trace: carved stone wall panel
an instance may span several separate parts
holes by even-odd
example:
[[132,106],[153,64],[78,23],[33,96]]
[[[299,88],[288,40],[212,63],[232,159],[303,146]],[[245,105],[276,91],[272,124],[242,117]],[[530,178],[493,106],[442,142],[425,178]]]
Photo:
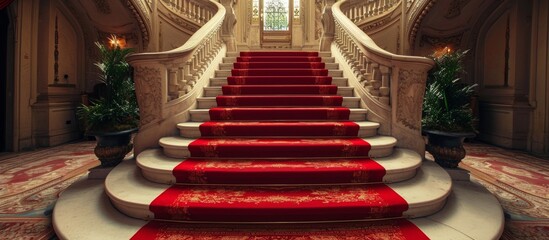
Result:
[[421,40],[419,44],[420,48],[426,45],[427,44],[436,48],[441,48],[445,47],[449,45],[453,47],[454,48],[461,46],[462,39],[463,37],[463,33],[462,33],[451,36],[445,37],[441,37],[431,36],[424,34],[421,36]]
[[421,114],[422,102],[424,94],[427,74],[427,72],[410,69],[401,69],[399,72],[399,78],[396,116],[398,122],[413,130],[419,131],[421,126]]
[[137,66],[134,70],[134,76],[136,92],[137,97],[140,111],[140,126],[144,126],[152,122],[161,117],[161,110],[162,106],[161,99],[162,99],[161,92],[161,80],[160,69],[155,67]]

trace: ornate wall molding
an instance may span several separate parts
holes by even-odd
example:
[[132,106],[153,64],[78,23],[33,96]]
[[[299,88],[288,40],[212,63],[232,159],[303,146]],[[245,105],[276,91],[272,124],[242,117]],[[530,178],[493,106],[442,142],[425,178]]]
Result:
[[427,73],[426,71],[419,71],[412,69],[400,69],[399,73],[398,96],[397,110],[396,113],[398,122],[411,129],[419,131],[421,126],[421,111],[422,103],[426,81]]
[[360,28],[366,32],[373,30],[386,25],[389,23],[393,22],[394,18],[390,15],[389,15],[382,18],[369,23]]
[[[415,6],[408,14],[408,28],[410,32],[408,35],[409,36],[409,40],[410,46],[414,46],[416,36],[419,29],[422,21],[424,18],[432,8],[437,1],[438,0],[429,0],[425,7],[421,8],[419,3],[414,2]],[[416,1],[419,2],[421,1]]]
[[452,45],[452,47],[459,47],[461,44],[463,36],[463,32],[455,35],[446,37],[441,37],[431,36],[424,34],[421,37],[421,39],[419,45],[421,47],[425,46],[425,44],[427,44],[431,46],[439,48],[449,46],[447,45]]
[[141,127],[146,125],[156,120],[161,118],[161,111],[162,107],[161,98],[162,100],[160,69],[155,67],[136,66],[134,70],[136,92],[141,93],[137,95],[140,112],[140,123]]
[[150,39],[150,28],[151,18],[147,6],[143,5],[142,1],[135,1],[138,2],[137,7],[133,4],[135,4],[133,0],[120,0],[126,3],[125,4],[130,10],[138,24],[141,33],[143,49],[147,47]]

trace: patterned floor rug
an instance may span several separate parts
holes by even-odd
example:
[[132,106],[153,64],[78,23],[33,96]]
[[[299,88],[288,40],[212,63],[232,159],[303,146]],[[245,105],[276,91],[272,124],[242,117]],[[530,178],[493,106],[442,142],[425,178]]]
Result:
[[6,154],[1,157],[0,164],[0,230],[2,239],[51,239],[55,237],[51,222],[51,212],[55,202],[61,192],[80,177],[87,173],[89,169],[100,164],[92,151],[96,141],[87,141],[19,154]]
[[[4,239],[56,239],[51,224],[51,210],[60,192],[76,180],[86,174],[89,169],[99,164],[93,153],[94,141],[74,143],[26,153],[14,154],[5,154],[0,157],[0,231]],[[472,172],[472,180],[478,182],[483,185],[497,197],[503,206],[506,216],[506,224],[504,233],[501,239],[549,239],[549,180],[549,160],[540,159],[521,152],[511,151],[479,143],[466,143],[467,155],[460,166]]]
[[506,221],[504,233],[501,239],[549,239],[549,160],[534,157],[521,152],[505,150],[500,148],[478,143],[466,143],[467,156],[459,166],[472,172],[472,180],[482,184],[497,197],[504,209]]

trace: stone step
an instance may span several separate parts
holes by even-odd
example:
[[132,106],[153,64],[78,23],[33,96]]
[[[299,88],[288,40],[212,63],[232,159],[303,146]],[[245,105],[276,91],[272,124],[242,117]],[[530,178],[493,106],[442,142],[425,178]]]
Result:
[[[139,154],[136,159],[137,164],[140,168],[142,173],[149,181],[166,184],[176,184],[176,179],[173,174],[174,168],[183,161],[186,159],[168,157],[164,155],[161,149],[149,149]],[[416,173],[416,169],[421,166],[422,158],[416,153],[406,149],[396,148],[390,156],[381,158],[372,159],[385,168],[386,173],[383,178],[383,182],[388,183],[404,181],[413,177]]]
[[[223,57],[223,63],[232,63],[236,62],[236,56],[232,57],[228,56],[227,57]],[[322,58],[322,62],[329,63],[335,63],[335,57],[327,57],[321,56]]]
[[[203,122],[184,122],[177,125],[181,136],[185,138],[198,138],[202,136],[200,132],[199,127]],[[380,125],[379,123],[364,121],[355,123],[359,125],[358,137],[370,137],[375,136]]]
[[[201,122],[210,121],[209,109],[193,109],[189,111],[190,113],[190,121],[197,122]],[[368,111],[369,110],[365,109],[352,108],[350,113],[349,120],[354,121],[365,121]]]
[[[220,86],[227,85],[227,77],[213,77],[215,78],[210,78],[210,86]],[[348,86],[348,79],[343,77],[333,77],[332,80],[332,84],[337,86],[344,87]]]
[[[191,138],[185,138],[178,136],[172,136],[170,137],[164,137],[159,140],[159,144],[163,149],[164,154],[169,157],[176,158],[185,158],[190,157],[190,152],[188,148],[189,144],[195,140]],[[386,157],[391,155],[397,142],[395,138],[390,136],[386,136],[376,135],[377,136],[362,138],[362,139],[367,142],[371,145],[371,149],[368,153],[369,157]]]
[[[135,160],[130,160],[122,163],[112,171],[105,180],[105,191],[113,204],[119,211],[131,217],[145,219],[155,219],[154,215],[149,209],[150,203],[171,186],[169,185],[150,182],[144,178],[139,169],[135,167]],[[448,174],[436,164],[429,162],[421,166],[414,177],[408,180],[400,182],[387,184],[390,188],[408,202],[408,209],[402,215],[407,218],[414,218],[423,217],[435,213],[444,207],[447,198],[451,191],[452,182]]]
[[[233,63],[220,63],[219,68],[219,70],[229,70],[233,69]],[[325,68],[331,70],[335,70],[339,69],[339,64],[335,63],[326,63],[325,66],[326,64]]]
[[[95,180],[82,178],[61,193],[53,212],[53,225],[60,239],[129,239],[148,222],[127,216],[115,209],[105,191],[105,179]],[[452,183],[452,193],[448,197],[443,209],[431,215],[409,220],[414,224],[431,239],[498,239],[503,230],[504,222],[503,212],[497,199],[484,188],[477,184],[470,182],[461,181]],[[326,223],[330,226],[320,228],[314,224],[312,229],[307,225],[301,226],[294,223],[261,225],[257,224],[250,225],[238,224],[225,225],[219,224],[197,225],[193,223],[177,223],[178,230],[182,235],[177,236],[182,239],[196,239],[195,232],[200,231],[206,237],[211,233],[228,232],[230,237],[247,239],[251,236],[263,236],[268,235],[275,238],[287,239],[290,231],[299,236],[314,234],[324,231],[328,232],[335,231],[339,234],[344,233],[346,229],[355,229],[352,223],[344,223],[349,228],[334,229],[336,223]],[[131,162],[128,166],[122,166],[123,170],[117,171],[116,176],[125,184],[124,176],[141,181],[139,186],[152,190],[160,184],[151,183],[142,177]],[[421,171],[422,178],[429,174],[433,179],[425,183],[426,187],[418,190],[419,194],[439,191],[437,186],[431,184],[434,180],[432,163],[427,162]],[[145,209],[137,209],[138,218],[146,218],[153,215]],[[120,184],[116,180],[109,177],[108,186]],[[148,199],[137,196],[145,204],[149,204]],[[125,188],[125,192],[130,195],[127,184],[118,188]],[[126,197],[115,200],[120,204]],[[134,175],[124,175],[124,170]],[[443,182],[451,181],[444,177]],[[134,205],[131,201],[129,206]]]
[[[228,70],[216,70],[215,73],[215,77],[225,77],[232,76],[231,70],[230,69]],[[328,76],[337,77],[343,77],[343,71],[341,70],[328,70]],[[276,69],[277,72],[280,69]],[[260,69],[255,69],[258,70]]]
[[[204,87],[203,97],[215,97],[221,95],[223,95],[222,91],[221,86],[214,86],[210,87]],[[337,94],[344,97],[353,97],[354,95],[354,88],[352,87],[338,87],[338,91]]]
[[[197,99],[198,108],[201,109],[208,108],[217,107],[216,97],[201,97]],[[358,97],[345,97],[344,96],[342,105],[343,107],[354,108],[359,108],[360,106],[360,98]]]

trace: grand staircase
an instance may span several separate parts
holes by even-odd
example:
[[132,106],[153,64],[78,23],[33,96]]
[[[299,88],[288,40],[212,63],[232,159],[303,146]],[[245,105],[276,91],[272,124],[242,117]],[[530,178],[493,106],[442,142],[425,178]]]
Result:
[[411,150],[396,147],[397,139],[376,134],[379,123],[367,121],[368,112],[360,98],[356,97],[339,67],[326,52],[242,52],[238,55],[226,57],[197,102],[197,109],[190,110],[190,121],[177,124],[180,134],[159,139],[159,149],[149,149],[113,168],[106,180],[82,180],[63,193],[54,211],[54,225],[59,236],[68,239],[377,239],[495,239],[501,234],[503,217],[498,202],[487,191],[468,181],[453,181],[445,170]]

